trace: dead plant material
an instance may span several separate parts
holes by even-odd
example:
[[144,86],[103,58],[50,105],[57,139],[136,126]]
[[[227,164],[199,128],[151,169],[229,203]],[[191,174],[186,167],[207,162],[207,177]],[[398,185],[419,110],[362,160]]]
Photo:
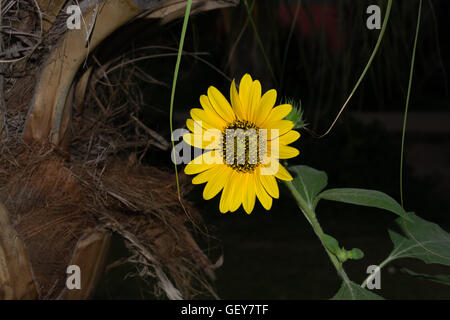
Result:
[[17,235],[16,231],[10,224],[8,212],[4,206],[0,204],[0,285],[0,299],[36,299],[38,295],[33,278],[31,268],[29,264],[27,254],[22,241]]
[[[165,87],[166,81],[156,79],[141,69],[137,62],[150,58],[134,51],[99,64],[93,53],[88,59],[83,55],[86,73],[74,68],[62,76],[71,81],[62,112],[56,114],[58,128],[51,127],[47,120],[35,123],[37,127],[60,133],[59,143],[51,144],[51,137],[43,136],[39,143],[25,144],[22,138],[26,123],[33,112],[29,110],[37,91],[43,94],[54,89],[42,78],[37,74],[49,56],[58,59],[55,49],[67,32],[63,3],[67,6],[74,1],[22,0],[3,0],[0,10],[0,60],[9,60],[0,70],[2,103],[0,112],[4,134],[0,135],[0,203],[4,206],[10,232],[0,229],[0,243],[14,244],[12,252],[20,252],[21,264],[0,265],[0,275],[14,275],[11,270],[25,270],[23,266],[31,266],[30,277],[24,282],[6,280],[11,289],[5,297],[52,299],[87,298],[91,296],[103,272],[109,241],[108,235],[113,232],[122,237],[131,253],[125,262],[135,264],[138,277],[156,279],[157,285],[154,292],[171,299],[193,298],[200,294],[218,298],[210,284],[214,267],[192,236],[202,222],[195,209],[186,200],[180,205],[173,173],[143,164],[144,158],[156,150],[165,151],[171,145],[163,137],[169,133],[158,131],[140,118],[146,103],[141,87],[143,82]],[[67,265],[77,263],[89,270],[84,284],[88,289],[75,297],[65,290]],[[166,4],[177,12],[182,12],[183,2],[170,0]],[[180,175],[182,191],[187,192],[186,176]],[[225,4],[235,4],[237,1],[213,1]],[[160,53],[157,56],[173,55],[173,51]],[[41,107],[47,111],[45,102]]]
[[[90,298],[94,294],[96,286],[100,280],[106,265],[106,261],[111,241],[111,232],[104,230],[99,230],[87,229],[84,234],[79,240],[76,246],[71,260],[70,265],[78,267],[80,271],[83,270],[83,276],[80,280],[80,288],[77,290],[71,290],[66,286],[62,291],[58,299],[71,300],[81,300]],[[70,279],[67,280],[71,283]]]
[[[13,224],[24,243],[29,255],[40,297],[50,299],[59,297],[65,286],[66,269],[70,262],[78,241],[84,234],[86,229],[108,229],[118,233],[127,241],[133,257],[132,261],[145,270],[144,275],[156,277],[165,295],[172,298],[188,298],[207,291],[214,292],[210,287],[196,287],[192,284],[201,278],[207,284],[204,271],[210,267],[209,261],[195,242],[188,227],[190,223],[179,203],[173,174],[156,168],[130,164],[127,160],[112,160],[102,166],[84,166],[65,160],[56,154],[55,150],[42,148],[38,150],[23,145],[18,154],[10,155],[14,160],[1,156],[1,167],[8,173],[0,175],[0,200],[9,209]],[[194,209],[185,202],[184,206],[191,216],[198,218]]]
[[[74,109],[73,121],[71,127],[73,138],[68,155],[58,147],[48,144],[27,145],[20,138],[25,116],[24,109],[8,108],[7,119],[9,137],[2,141],[0,159],[0,201],[8,208],[13,225],[23,240],[30,259],[37,288],[42,299],[70,298],[65,292],[66,269],[73,259],[77,246],[87,230],[108,230],[121,235],[131,252],[128,262],[136,265],[139,277],[152,277],[157,279],[158,285],[156,292],[171,299],[191,298],[199,294],[206,294],[216,297],[208,276],[211,270],[211,264],[192,236],[192,221],[186,217],[194,217],[196,226],[201,223],[196,211],[187,203],[180,204],[176,191],[175,178],[172,173],[141,164],[142,157],[154,148],[166,149],[167,141],[135,116],[141,113],[141,106],[145,105],[135,77],[135,68],[128,64],[124,69],[105,78],[101,77],[103,66],[95,68],[86,87],[86,97],[82,108]],[[95,273],[103,269],[101,265],[90,276],[95,277]],[[187,178],[181,175],[181,183],[185,184]],[[98,102],[104,105],[105,109],[99,108]],[[90,296],[93,292],[88,292],[84,297]]]

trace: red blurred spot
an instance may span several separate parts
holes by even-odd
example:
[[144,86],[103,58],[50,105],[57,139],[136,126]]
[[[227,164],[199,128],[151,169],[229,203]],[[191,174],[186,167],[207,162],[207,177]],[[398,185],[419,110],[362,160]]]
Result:
[[[296,21],[296,31],[303,37],[312,38],[316,33],[316,35],[324,29],[327,43],[333,51],[340,52],[343,46],[343,36],[340,32],[339,27],[338,10],[335,5],[307,5],[309,6],[299,8]],[[281,20],[283,26],[288,27],[292,24],[292,20],[297,9],[297,5],[293,4],[288,7],[285,5],[281,5],[278,10],[278,14]]]

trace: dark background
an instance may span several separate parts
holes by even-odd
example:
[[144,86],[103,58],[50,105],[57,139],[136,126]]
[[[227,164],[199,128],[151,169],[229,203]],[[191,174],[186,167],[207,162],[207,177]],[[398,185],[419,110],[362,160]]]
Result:
[[[190,53],[197,53],[207,64],[189,54],[183,57],[175,101],[175,128],[183,127],[190,109],[199,106],[198,98],[212,84],[228,96],[231,77],[239,80],[245,72],[262,82],[263,92],[276,87],[279,99],[285,97],[301,100],[308,127],[313,132],[322,133],[327,129],[351,91],[367,62],[376,42],[379,31],[366,29],[366,6],[378,3],[384,16],[387,1],[302,1],[296,23],[292,24],[298,1],[257,1],[251,12],[258,33],[253,28],[242,0],[238,7],[210,12],[191,17],[184,50]],[[301,155],[288,164],[304,164],[328,172],[329,187],[351,187],[380,190],[399,200],[399,176],[401,131],[419,1],[413,0],[394,1],[385,37],[370,70],[334,129],[324,138],[318,139],[305,130],[295,144]],[[340,281],[318,240],[287,190],[282,185],[280,199],[275,201],[271,212],[266,212],[259,203],[250,216],[241,209],[234,213],[219,214],[218,198],[205,202],[201,197],[203,186],[195,186],[188,197],[200,210],[211,238],[203,246],[213,261],[223,255],[225,264],[217,270],[216,290],[219,296],[226,299],[328,299],[338,291]],[[424,1],[406,136],[404,180],[405,208],[450,231],[449,209],[450,147],[449,83],[450,65],[449,31],[450,2],[443,0]],[[380,263],[390,252],[393,246],[386,231],[396,217],[389,212],[322,201],[318,207],[318,217],[324,230],[335,237],[347,248],[358,247],[365,252],[364,260],[346,262],[345,267],[351,279],[360,283],[365,279],[367,266]],[[450,274],[449,268],[406,259],[393,262],[382,271],[382,288],[378,293],[389,299],[450,299],[450,287],[409,277],[400,271],[402,267],[425,273]],[[142,84],[146,105],[139,118],[169,139],[168,116],[171,83],[175,58],[171,56],[139,62],[139,66],[166,85]],[[137,280],[120,281],[129,270],[119,269],[108,272],[97,295],[102,298],[149,298],[148,283]],[[182,22],[177,21],[155,32],[135,34],[131,47],[136,48],[149,45],[177,48]],[[143,161],[173,170],[168,153],[154,151]],[[117,247],[111,260],[121,255],[125,249]],[[153,47],[147,54],[167,51]],[[270,67],[257,41],[259,36]]]

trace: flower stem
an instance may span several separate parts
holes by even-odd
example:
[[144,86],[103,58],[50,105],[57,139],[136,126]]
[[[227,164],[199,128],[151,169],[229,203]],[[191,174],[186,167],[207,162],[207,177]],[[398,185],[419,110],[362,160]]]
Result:
[[378,269],[373,271],[364,281],[361,285],[362,288],[364,288],[366,287],[368,282],[372,281],[375,276],[378,273],[376,272],[381,272],[381,269],[387,264],[394,259],[390,258],[392,257],[390,256],[383,261],[383,262],[378,265]]
[[339,260],[326,246],[324,239],[324,233],[316,217],[314,209],[308,205],[308,203],[304,200],[295,187],[291,181],[284,181],[286,185],[292,194],[296,201],[299,207],[310,224],[321,242],[321,243],[324,248],[337,272],[342,279],[347,282],[349,280],[342,266],[342,264]]

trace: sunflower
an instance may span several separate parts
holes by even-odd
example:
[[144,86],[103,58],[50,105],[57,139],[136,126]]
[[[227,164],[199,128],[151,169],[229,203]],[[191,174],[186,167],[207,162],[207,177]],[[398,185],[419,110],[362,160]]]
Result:
[[276,178],[289,181],[293,179],[288,171],[279,163],[279,159],[286,159],[294,157],[300,154],[298,150],[287,145],[299,139],[300,135],[297,131],[293,131],[294,122],[283,119],[292,111],[292,106],[288,104],[282,104],[274,107],[277,96],[276,90],[272,89],[261,96],[261,83],[257,80],[253,80],[250,75],[246,74],[241,79],[238,92],[234,79],[230,89],[230,104],[217,88],[212,86],[208,88],[207,95],[200,96],[200,103],[203,108],[194,108],[190,110],[191,119],[187,119],[186,126],[191,131],[183,136],[184,141],[190,145],[205,150],[202,154],[191,161],[185,168],[185,173],[191,175],[198,174],[192,179],[192,184],[199,184],[206,183],[202,196],[206,200],[212,199],[222,190],[219,208],[222,213],[236,211],[242,204],[245,211],[250,214],[254,208],[256,196],[266,210],[270,210],[273,198],[279,198],[279,191]]

